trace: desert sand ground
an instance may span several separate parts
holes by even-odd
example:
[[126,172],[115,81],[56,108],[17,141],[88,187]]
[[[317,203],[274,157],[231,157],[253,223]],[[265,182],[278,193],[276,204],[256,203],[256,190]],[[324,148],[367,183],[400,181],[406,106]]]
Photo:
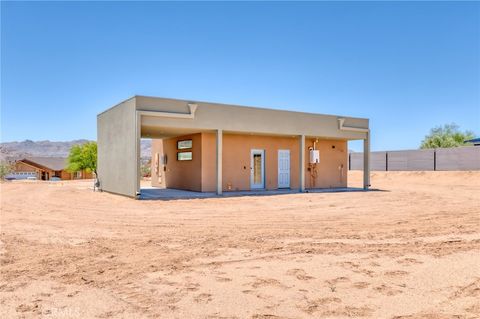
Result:
[[[318,193],[163,201],[138,201],[106,193],[92,193],[90,182],[14,182],[1,184],[1,248],[0,317],[6,318],[383,318],[480,318],[480,172],[377,172],[372,175],[372,187],[382,191],[339,193]],[[349,177],[353,186],[361,184],[361,172],[353,172]]]

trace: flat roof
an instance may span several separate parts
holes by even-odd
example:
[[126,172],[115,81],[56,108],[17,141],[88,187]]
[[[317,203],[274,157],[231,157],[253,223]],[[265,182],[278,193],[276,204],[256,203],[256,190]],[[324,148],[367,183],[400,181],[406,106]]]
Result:
[[160,97],[141,95],[136,95],[132,97],[125,100],[126,101],[136,98],[141,98],[156,99],[177,101],[187,103],[197,103],[217,105],[227,107],[237,107],[246,108],[254,110],[276,111],[281,112],[297,113],[301,114],[310,115],[333,116],[334,117],[344,117],[360,119],[368,120],[368,118],[358,117],[345,116],[336,114],[332,114],[311,112],[298,111],[294,110],[283,109],[272,107],[257,106],[245,105],[234,104],[228,103],[207,101],[188,99],[183,99],[164,97]]
[[99,119],[105,117],[107,113],[117,111],[121,118],[139,119],[138,125],[140,129],[140,136],[155,138],[162,138],[175,135],[221,130],[227,133],[277,135],[285,135],[296,136],[303,135],[311,137],[352,140],[366,138],[366,132],[369,128],[369,120],[364,118],[294,111],[288,110],[230,104],[192,100],[136,95],[97,115]]

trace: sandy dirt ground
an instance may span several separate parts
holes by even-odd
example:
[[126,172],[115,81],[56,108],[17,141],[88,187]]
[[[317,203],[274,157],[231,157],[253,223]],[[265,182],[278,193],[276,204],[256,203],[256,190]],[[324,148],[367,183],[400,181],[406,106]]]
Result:
[[[319,193],[162,201],[138,201],[105,193],[92,193],[89,182],[14,182],[1,184],[1,247],[0,318],[325,318],[480,318],[480,172],[377,172],[372,175],[372,187],[381,191],[338,193]],[[353,186],[361,184],[361,172],[353,172],[349,177]]]

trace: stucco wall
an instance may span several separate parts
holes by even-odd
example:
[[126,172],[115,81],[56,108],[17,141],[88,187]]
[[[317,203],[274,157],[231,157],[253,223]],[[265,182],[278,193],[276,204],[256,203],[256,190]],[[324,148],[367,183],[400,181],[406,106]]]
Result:
[[250,190],[251,162],[251,149],[263,149],[265,152],[265,189],[278,189],[278,149],[290,149],[290,180],[291,188],[299,188],[299,172],[298,137],[280,137],[262,136],[242,135],[224,134],[223,141],[223,188],[225,191],[232,190]]
[[[223,191],[250,190],[251,158],[251,149],[263,149],[265,153],[265,189],[278,189],[278,149],[290,149],[290,189],[299,188],[299,142],[298,137],[281,137],[229,134],[223,134]],[[214,133],[203,133],[160,140],[155,140],[152,146],[152,163],[154,159],[155,153],[166,154],[168,159],[165,173],[166,187],[208,192],[213,192],[216,188],[216,138]],[[305,179],[307,188],[334,187],[347,187],[347,141],[333,140],[319,140],[315,147],[320,150],[321,161],[316,166],[316,179],[313,178],[315,167],[308,164],[309,158],[309,152],[308,147],[313,147],[314,139],[307,139],[305,153],[306,166]],[[176,161],[177,145],[177,140],[192,139],[193,143],[193,161]],[[157,175],[152,173],[152,186],[160,186],[155,182]]]
[[216,191],[216,134],[208,133],[202,133],[202,192],[212,192]]
[[[201,134],[195,134],[191,135],[187,135],[176,138],[163,139],[163,152],[167,155],[167,159],[165,175],[165,186],[168,188],[183,189],[197,191],[202,191],[202,171],[201,167],[202,161],[202,141]],[[192,139],[192,149],[177,150],[177,141],[182,140],[187,140]],[[192,160],[182,161],[177,160],[177,153],[182,151],[192,151]]]
[[124,195],[134,197],[139,187],[137,160],[137,154],[139,151],[139,146],[137,142],[136,123],[136,116],[134,99],[130,99],[102,113],[97,116],[98,169],[98,178],[100,182],[100,189],[110,192]]
[[151,149],[152,153],[151,164],[151,180],[152,186],[162,188],[166,187],[165,181],[166,167],[162,161],[162,157],[164,153],[163,150],[163,139],[152,139],[152,144]]
[[315,167],[309,164],[309,147],[313,147],[313,143],[316,139],[306,139],[306,148],[305,153],[306,165],[305,188],[330,188],[347,187],[348,162],[348,155],[347,142],[338,140],[321,140],[320,138],[316,144],[316,149],[320,150],[320,163],[316,164],[316,172],[317,170],[316,178],[313,178],[312,173]]
[[[148,115],[142,116],[142,134],[149,135],[153,138],[162,131],[169,128],[182,129],[214,130],[219,129],[232,132],[249,134],[250,133],[274,135],[296,135],[315,136],[342,139],[364,139],[367,135],[363,132],[339,130],[338,118],[345,118],[345,126],[350,126],[368,129],[369,123],[368,119],[332,115],[328,115],[249,107],[205,102],[194,102],[198,106],[193,119],[189,119],[166,117],[157,117]],[[172,112],[179,113],[189,113],[188,101],[162,98],[135,96],[137,110],[142,111]]]

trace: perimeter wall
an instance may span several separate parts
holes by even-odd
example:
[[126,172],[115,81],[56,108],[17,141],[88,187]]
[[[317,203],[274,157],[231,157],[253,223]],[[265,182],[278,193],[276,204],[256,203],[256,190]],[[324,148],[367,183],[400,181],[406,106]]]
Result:
[[[398,151],[387,151],[371,152],[370,163],[372,171],[455,171],[480,170],[480,147],[470,146],[465,147],[430,149],[412,150]],[[355,153],[349,153],[349,170],[363,170],[363,153]]]

